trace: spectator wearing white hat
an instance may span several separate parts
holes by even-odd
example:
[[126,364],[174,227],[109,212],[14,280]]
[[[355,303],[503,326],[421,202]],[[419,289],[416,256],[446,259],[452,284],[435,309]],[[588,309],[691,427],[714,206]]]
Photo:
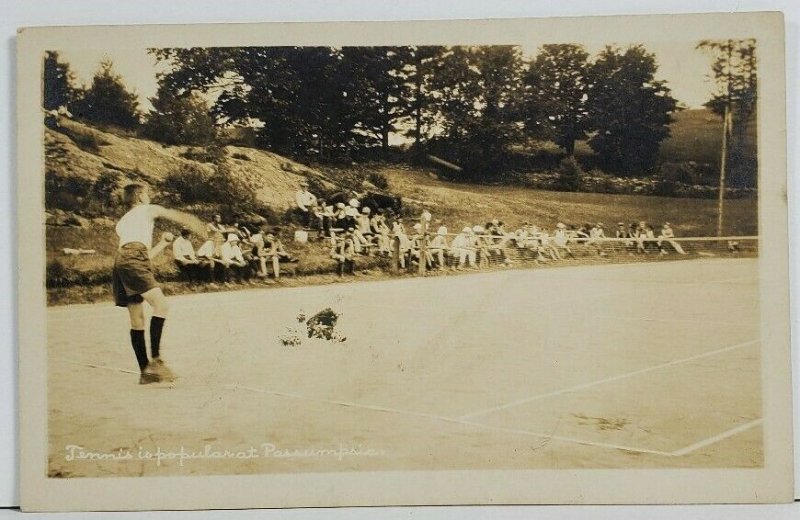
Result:
[[672,228],[669,222],[665,222],[663,226],[657,242],[662,255],[666,255],[667,251],[663,246],[663,242],[668,243],[678,254],[685,255],[687,254],[682,247],[677,241],[673,240],[675,236]]
[[565,223],[558,222],[556,226],[556,229],[552,238],[552,243],[560,259],[563,258],[560,253],[562,249],[563,251],[572,258],[576,258],[569,246],[569,237]]
[[245,281],[249,282],[250,274],[250,269],[248,264],[245,260],[239,245],[240,241],[239,237],[232,233],[227,236],[227,241],[221,246],[220,263],[222,267],[222,278],[226,285],[229,285],[231,271],[237,280],[241,282]]
[[474,234],[471,228],[467,227],[464,227],[461,233],[455,236],[451,245],[451,251],[454,257],[458,258],[457,268],[459,269],[463,268],[467,259],[469,260],[469,266],[472,268],[477,268],[476,261],[476,251],[474,239]]
[[346,219],[347,223],[347,227],[351,227],[355,228],[357,224],[357,219],[360,214],[360,202],[355,198],[351,198],[345,209]]

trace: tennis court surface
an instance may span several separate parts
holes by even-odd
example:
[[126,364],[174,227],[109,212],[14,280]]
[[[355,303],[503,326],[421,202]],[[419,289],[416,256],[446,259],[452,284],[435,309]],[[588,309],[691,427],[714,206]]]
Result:
[[[48,312],[50,476],[185,475],[367,470],[725,467],[762,466],[758,259],[719,259],[482,272],[473,274],[293,288],[259,289],[172,297],[162,348],[163,356],[180,377],[173,385],[139,385],[128,335],[127,313],[109,303],[52,308]],[[348,339],[342,343],[304,338],[300,346],[284,346],[278,337],[297,326],[297,313],[312,314],[328,306],[341,314],[337,328]]]

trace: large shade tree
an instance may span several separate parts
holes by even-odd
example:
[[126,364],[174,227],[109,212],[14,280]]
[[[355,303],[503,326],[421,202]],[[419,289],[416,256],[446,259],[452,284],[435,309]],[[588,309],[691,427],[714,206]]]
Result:
[[525,92],[525,124],[527,132],[533,137],[550,139],[570,155],[574,153],[576,140],[586,139],[586,133],[589,128],[587,105],[588,95],[588,54],[582,46],[573,44],[550,44],[543,45],[524,76]]
[[624,175],[643,175],[649,173],[657,163],[660,143],[670,135],[669,124],[673,121],[671,114],[677,110],[677,100],[672,97],[665,81],[655,79],[657,68],[656,57],[639,44],[624,50],[608,46],[601,52],[589,70],[588,108],[589,118],[595,133],[588,141],[604,168]]

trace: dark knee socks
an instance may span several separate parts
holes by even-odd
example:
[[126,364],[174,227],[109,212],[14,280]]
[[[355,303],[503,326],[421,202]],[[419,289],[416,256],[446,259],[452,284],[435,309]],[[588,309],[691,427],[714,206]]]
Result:
[[145,340],[145,334],[144,330],[137,330],[131,329],[130,331],[131,343],[136,356],[139,367],[142,372],[147,365],[148,361]]
[[165,319],[161,317],[153,316],[150,322],[150,340],[152,357],[155,358],[159,357],[160,342]]

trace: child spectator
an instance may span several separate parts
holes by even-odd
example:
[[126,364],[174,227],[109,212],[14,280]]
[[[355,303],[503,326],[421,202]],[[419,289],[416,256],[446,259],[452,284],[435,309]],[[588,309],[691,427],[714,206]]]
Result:
[[336,240],[331,252],[331,257],[337,261],[338,265],[338,273],[341,278],[345,272],[355,275],[355,250],[352,236],[353,228],[348,228],[340,239]]

